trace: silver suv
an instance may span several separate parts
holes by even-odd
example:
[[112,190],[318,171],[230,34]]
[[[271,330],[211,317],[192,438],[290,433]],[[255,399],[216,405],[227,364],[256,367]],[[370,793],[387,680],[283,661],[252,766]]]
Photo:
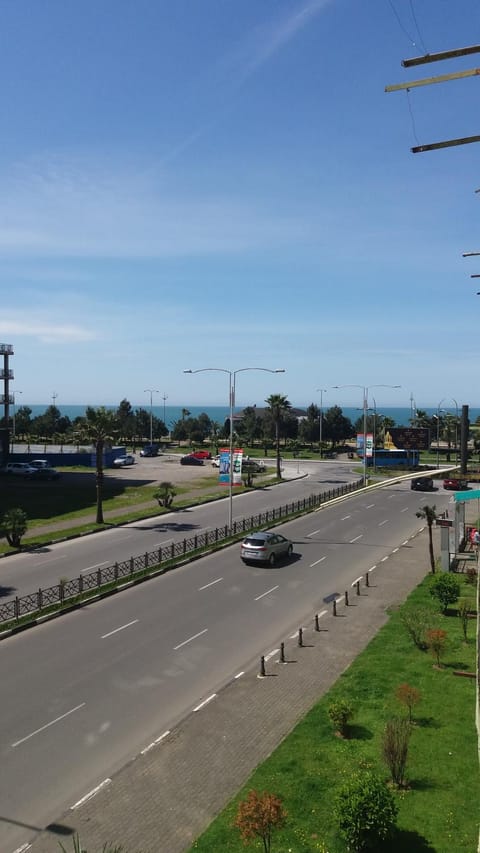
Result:
[[7,464],[4,470],[6,474],[10,474],[27,477],[34,473],[36,469],[32,467],[27,463],[23,462],[13,462]]

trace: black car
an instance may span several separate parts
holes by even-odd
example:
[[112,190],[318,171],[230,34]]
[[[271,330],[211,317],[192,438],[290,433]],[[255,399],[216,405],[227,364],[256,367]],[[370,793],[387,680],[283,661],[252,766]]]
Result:
[[180,464],[185,465],[199,465],[204,466],[204,460],[192,455],[187,455],[180,458]]
[[55,469],[51,467],[42,467],[34,470],[28,475],[28,479],[35,481],[46,480],[52,481],[60,478],[60,473]]
[[419,491],[433,491],[434,487],[433,479],[429,477],[419,477],[411,480],[411,489]]
[[143,447],[143,448],[140,452],[140,457],[156,457],[159,452],[159,446],[155,444],[150,444],[152,445],[147,445]]

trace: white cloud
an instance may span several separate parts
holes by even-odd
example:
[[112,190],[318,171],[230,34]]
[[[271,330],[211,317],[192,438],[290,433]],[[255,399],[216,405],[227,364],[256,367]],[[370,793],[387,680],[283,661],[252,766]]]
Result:
[[85,342],[93,340],[96,336],[92,330],[77,324],[71,323],[46,321],[40,317],[35,318],[29,311],[27,319],[25,316],[19,318],[2,316],[0,320],[0,336],[5,337],[20,338],[24,337],[35,338],[43,343],[52,344],[58,344]]

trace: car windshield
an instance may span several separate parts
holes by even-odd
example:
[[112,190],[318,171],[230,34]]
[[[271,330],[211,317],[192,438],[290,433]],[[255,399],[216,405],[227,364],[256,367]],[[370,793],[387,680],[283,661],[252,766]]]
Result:
[[243,541],[245,545],[255,546],[259,547],[260,546],[264,546],[267,542],[268,540],[262,538],[248,537]]

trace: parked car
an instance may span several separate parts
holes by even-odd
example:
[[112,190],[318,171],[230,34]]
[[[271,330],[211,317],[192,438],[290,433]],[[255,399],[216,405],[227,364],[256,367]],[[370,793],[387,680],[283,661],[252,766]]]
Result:
[[466,479],[456,478],[446,478],[443,482],[444,489],[451,490],[464,490],[468,489],[468,482]]
[[217,455],[213,457],[211,461],[212,466],[219,468],[220,466],[220,457],[221,456]]
[[199,458],[191,454],[188,455],[182,456],[180,460],[180,464],[185,465],[204,465],[204,458]]
[[428,477],[418,477],[412,479],[410,488],[413,490],[422,491],[434,491],[434,483],[432,478]]
[[156,457],[159,452],[159,446],[154,444],[150,444],[152,445],[147,445],[140,450],[140,457]]
[[206,450],[198,450],[194,451],[190,454],[189,455],[199,459],[211,459],[211,452]]
[[57,470],[52,467],[40,467],[35,469],[34,469],[32,473],[28,475],[28,478],[34,481],[39,481],[48,480],[52,481],[60,478],[60,474]]
[[265,472],[266,468],[264,463],[258,460],[252,459],[246,459],[242,460],[242,471],[250,472],[255,473],[260,473]]
[[135,464],[135,457],[130,454],[126,454],[125,456],[119,457],[113,460],[113,466],[118,468],[123,467],[129,466]]
[[275,532],[264,531],[250,534],[242,541],[240,556],[244,563],[258,562],[267,563],[272,567],[278,559],[285,556],[290,557],[293,552],[293,546],[292,542],[280,534]]
[[6,464],[4,471],[6,474],[10,474],[18,476],[28,477],[37,470],[28,463],[24,462],[14,462]]

